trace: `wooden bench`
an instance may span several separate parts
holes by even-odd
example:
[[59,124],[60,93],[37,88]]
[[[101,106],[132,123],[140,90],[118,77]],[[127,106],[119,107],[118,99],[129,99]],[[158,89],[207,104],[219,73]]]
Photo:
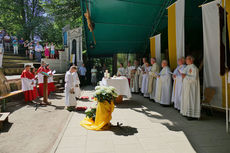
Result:
[[0,130],[2,130],[3,124],[4,122],[8,122],[8,116],[11,114],[8,112],[4,112],[6,113],[0,113]]
[[6,98],[7,98],[17,95],[21,93],[23,93],[23,91],[22,90],[19,90],[12,92],[6,95],[0,97],[0,105],[2,102],[2,111],[4,111],[6,107]]

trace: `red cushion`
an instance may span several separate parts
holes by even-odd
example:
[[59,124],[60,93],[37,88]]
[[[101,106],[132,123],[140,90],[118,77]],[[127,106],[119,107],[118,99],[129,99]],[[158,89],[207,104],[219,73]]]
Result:
[[79,111],[84,111],[88,108],[85,106],[83,107],[76,107],[76,110]]

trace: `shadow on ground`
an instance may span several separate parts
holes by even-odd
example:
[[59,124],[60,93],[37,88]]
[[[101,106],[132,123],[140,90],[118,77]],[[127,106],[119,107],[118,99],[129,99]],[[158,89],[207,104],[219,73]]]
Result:
[[10,128],[12,127],[13,123],[7,122],[9,123],[4,123],[2,128],[0,132],[1,135],[1,133],[5,133],[9,132]]
[[130,136],[135,134],[139,132],[138,131],[137,128],[129,126],[110,126],[112,127],[108,130],[111,131],[116,135],[121,136]]

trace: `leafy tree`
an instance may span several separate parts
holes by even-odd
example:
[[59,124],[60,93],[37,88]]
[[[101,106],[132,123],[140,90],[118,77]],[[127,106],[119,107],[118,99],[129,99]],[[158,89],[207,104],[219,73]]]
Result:
[[16,34],[22,36],[27,39],[34,36],[34,32],[35,28],[41,24],[43,20],[44,16],[43,16],[45,12],[42,6],[42,1],[40,0],[0,0],[0,27],[1,27],[7,30],[7,32],[11,33],[12,34]]
[[0,29],[5,29],[9,33],[13,35],[17,35],[19,37],[24,37],[24,39],[31,39],[35,36],[39,36],[43,41],[53,42],[57,44],[62,44],[62,29],[65,25],[70,24],[72,28],[78,27],[82,25],[82,20],[80,6],[80,0],[0,0]]
[[82,21],[80,4],[80,0],[47,0],[45,3],[44,7],[46,8],[47,13],[48,13],[53,17],[55,21],[58,26],[63,27],[68,24],[70,24],[72,28],[74,28],[82,25]]

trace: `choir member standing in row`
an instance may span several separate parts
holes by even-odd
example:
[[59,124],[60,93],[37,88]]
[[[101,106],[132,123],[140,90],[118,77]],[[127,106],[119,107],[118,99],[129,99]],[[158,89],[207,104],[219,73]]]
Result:
[[181,104],[181,100],[182,86],[183,82],[182,77],[182,73],[181,73],[185,67],[187,65],[184,65],[184,58],[180,58],[179,60],[178,58],[178,65],[176,69],[174,70],[173,75],[174,84],[173,85],[172,100],[170,101],[174,102],[174,108],[177,108],[175,109],[180,110]]
[[182,93],[181,108],[180,113],[185,116],[193,118],[200,118],[200,88],[199,75],[199,71],[197,67],[193,64],[194,58],[191,56],[187,56],[186,61],[187,66],[183,69],[182,74],[183,82],[182,89]]
[[36,75],[36,71],[35,67],[32,67],[32,72],[31,70],[33,81],[33,96],[35,100],[38,96],[37,86],[37,82],[35,77]]
[[43,84],[44,86],[43,76],[42,72],[45,72],[45,65],[46,65],[44,61],[43,62],[42,60],[41,65],[37,71],[38,80],[39,90],[39,96],[42,97],[43,97]]
[[149,97],[148,88],[149,73],[151,71],[151,67],[147,61],[145,63],[145,70],[143,72],[142,85],[141,92],[143,93],[144,97]]
[[172,87],[171,83],[172,81],[171,76],[170,72],[171,74],[170,68],[168,66],[168,62],[165,60],[163,60],[162,63],[162,69],[159,75],[158,75],[156,87],[155,101],[163,105],[170,105],[171,101],[171,93],[172,93],[171,89]]
[[30,70],[31,66],[30,65],[26,65],[24,70],[21,75],[22,89],[22,90],[24,93],[24,98],[25,102],[31,102],[37,97],[34,94],[34,76],[31,72]]
[[139,91],[139,76],[141,72],[140,69],[141,69],[139,65],[139,63],[136,59],[134,62],[134,68],[131,72],[131,91],[135,93],[138,93]]
[[157,63],[156,64],[156,60],[155,58],[151,58],[151,64],[152,64],[150,73],[149,74],[148,89],[148,91],[150,95],[150,99],[154,100],[155,96],[156,88],[156,83],[157,77],[156,73],[159,73],[159,69],[160,69]]
[[48,95],[52,92],[56,91],[55,90],[55,87],[53,77],[53,73],[51,69],[49,68],[49,64],[46,64],[45,69],[45,71],[48,75],[49,73],[48,82]]

